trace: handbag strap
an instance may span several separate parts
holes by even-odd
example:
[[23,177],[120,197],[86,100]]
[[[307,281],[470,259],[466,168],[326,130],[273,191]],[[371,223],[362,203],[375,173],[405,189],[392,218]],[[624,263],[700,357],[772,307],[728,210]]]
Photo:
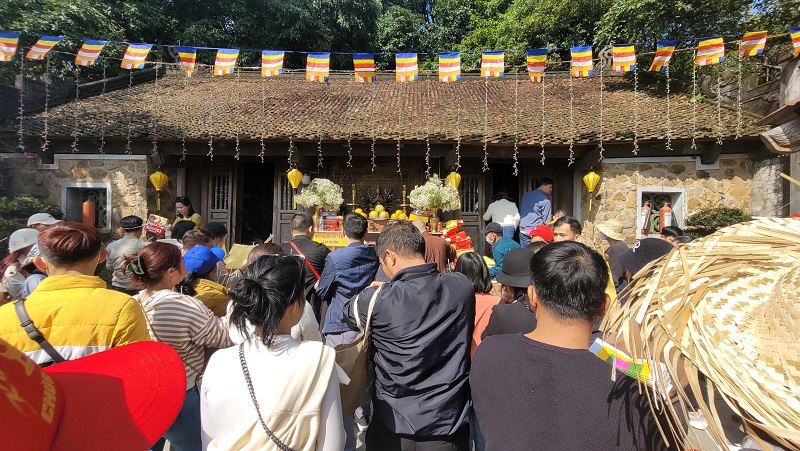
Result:
[[25,331],[29,338],[37,343],[41,348],[53,361],[53,363],[61,363],[67,360],[49,343],[35,326],[26,309],[25,308],[23,300],[14,301],[15,311],[21,326]]
[[254,406],[260,422],[267,435],[281,451],[293,451],[293,450],[276,437],[266,424],[260,412],[260,408],[255,395],[254,389],[244,354],[244,342],[239,345],[239,356],[242,369],[248,388]]
[[303,258],[306,264],[310,269],[318,282],[321,278],[319,274],[307,258],[292,241],[289,241],[290,246]]

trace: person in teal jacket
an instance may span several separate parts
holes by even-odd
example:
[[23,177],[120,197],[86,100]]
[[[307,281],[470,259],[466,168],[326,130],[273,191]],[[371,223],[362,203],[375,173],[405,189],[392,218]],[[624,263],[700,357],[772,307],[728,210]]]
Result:
[[505,254],[511,249],[520,248],[520,244],[510,238],[503,236],[503,229],[501,225],[495,222],[491,222],[481,231],[486,237],[486,242],[492,246],[493,258],[496,266],[489,268],[490,275],[494,278],[502,270],[502,266]]

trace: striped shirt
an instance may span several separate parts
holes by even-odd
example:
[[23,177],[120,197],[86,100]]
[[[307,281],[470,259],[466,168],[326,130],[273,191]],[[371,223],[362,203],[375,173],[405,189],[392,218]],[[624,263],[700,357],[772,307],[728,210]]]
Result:
[[217,317],[200,301],[190,296],[164,289],[144,300],[140,299],[141,293],[134,297],[142,306],[147,322],[147,327],[152,340],[164,342],[174,348],[183,361],[187,377],[187,390],[194,387],[197,374],[204,366],[205,347],[221,348],[233,345],[228,336],[228,324],[226,319]]

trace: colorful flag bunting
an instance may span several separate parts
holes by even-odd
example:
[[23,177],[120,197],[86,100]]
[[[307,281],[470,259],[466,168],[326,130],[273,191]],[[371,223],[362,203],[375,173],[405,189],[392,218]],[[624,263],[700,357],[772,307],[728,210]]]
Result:
[[615,44],[613,47],[613,70],[617,72],[630,72],[636,70],[636,56],[635,49],[633,44]]
[[452,52],[448,53],[439,53],[439,80],[442,82],[451,82],[460,80],[461,76],[461,67],[460,52]]
[[800,27],[790,28],[790,35],[792,40],[793,48],[793,57],[797,57],[800,53]]
[[31,48],[28,53],[26,57],[29,59],[38,60],[42,60],[45,56],[56,44],[62,40],[62,37],[48,36],[41,36],[38,40]]
[[662,72],[666,70],[669,64],[677,44],[677,40],[667,40],[665,41],[661,41],[657,43],[657,48],[655,57],[649,71],[658,71]]
[[547,49],[528,49],[526,57],[527,67],[531,81],[536,82],[541,82],[545,71],[548,51]]
[[15,54],[17,49],[19,38],[19,33],[4,31],[0,31],[0,61],[5,61],[5,62],[13,60]]
[[355,79],[356,82],[365,83],[371,83],[377,80],[374,58],[373,54],[367,53],[355,53],[353,56]]
[[725,59],[725,51],[724,42],[722,37],[709,37],[705,38],[700,38],[696,53],[695,64],[698,66],[714,65],[723,62]]
[[239,52],[239,49],[218,49],[214,66],[213,75],[218,76],[234,73],[235,67]]
[[412,82],[418,79],[418,58],[417,53],[398,53],[395,55],[396,59],[396,81],[401,82]]
[[571,55],[572,59],[571,64],[571,72],[573,77],[587,77],[593,75],[592,46],[578,46],[576,47],[571,47]]
[[195,47],[182,47],[180,46],[175,48],[178,52],[180,61],[182,65],[186,72],[187,77],[191,77],[195,69],[196,59],[196,51],[197,51]]
[[102,50],[108,41],[100,40],[86,40],[80,49],[75,60],[76,64],[83,66],[89,66],[94,65]]
[[486,51],[482,53],[481,71],[482,77],[502,77],[504,74],[504,51]]
[[262,77],[270,77],[280,75],[283,71],[284,55],[283,51],[262,50],[262,67],[261,71]]
[[759,31],[746,33],[742,39],[739,50],[740,50],[740,57],[760,55],[762,54],[765,47],[768,33],[767,31]]
[[317,81],[325,83],[329,82],[330,58],[330,53],[309,53],[307,59],[306,76],[306,80],[311,81]]
[[130,44],[122,60],[120,67],[124,69],[140,69],[144,68],[146,58],[152,48],[152,44]]

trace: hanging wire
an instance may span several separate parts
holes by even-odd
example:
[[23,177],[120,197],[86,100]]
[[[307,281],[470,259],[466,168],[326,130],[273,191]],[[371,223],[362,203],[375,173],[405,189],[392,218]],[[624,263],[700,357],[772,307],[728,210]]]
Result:
[[696,151],[697,147],[696,143],[697,131],[697,85],[697,67],[695,62],[696,60],[696,51],[697,50],[693,51],[692,72],[692,128],[691,149]]
[[639,146],[638,140],[639,136],[639,132],[638,130],[639,124],[639,119],[638,85],[638,65],[634,67],[633,71],[634,79],[634,131],[633,154],[638,156]]
[[[78,152],[79,133],[78,126],[79,119],[78,112],[78,108],[73,108],[74,113],[73,116],[73,141],[71,147],[72,154]],[[75,97],[76,103],[79,99],[79,78],[80,66],[75,66],[76,93]]]
[[[102,115],[100,123],[101,123],[100,144],[99,153],[104,155],[104,149],[106,141],[105,137],[106,129],[106,117],[104,110],[101,110],[101,115]],[[102,80],[101,97],[106,93],[107,83],[107,68],[104,63],[102,66]]]
[[518,118],[519,100],[519,73],[518,70],[515,74],[515,89],[514,112],[514,138],[513,161],[513,172],[514,176],[518,176],[518,155],[519,133],[519,122]]
[[460,151],[462,135],[461,130],[461,100],[460,95],[457,99],[457,134],[455,152],[456,156],[455,171],[459,170],[461,166],[460,162],[461,158]]
[[317,166],[318,172],[321,172],[324,167],[324,164],[322,150],[322,136],[321,131],[318,136],[317,148],[318,152],[318,164]]
[[429,104],[431,101],[431,88],[430,81],[429,72],[426,72],[425,81],[426,79],[426,93],[427,97],[424,103],[425,108],[426,124],[426,139],[425,137],[426,144],[425,164],[426,166],[425,173],[426,181],[430,176],[430,170],[431,172],[430,161],[431,150],[430,141],[430,136],[431,132],[430,127],[430,115]]
[[[737,104],[736,111],[737,115],[736,130],[735,139],[737,140],[741,137],[742,121],[742,100],[743,82],[743,78],[742,69],[743,71],[742,60],[741,50],[740,50],[737,62],[738,66],[737,70],[738,74],[737,76],[738,80],[737,99],[736,97]],[[741,48],[741,42],[740,45]]]
[[568,166],[571,166],[575,162],[574,153],[574,131],[575,127],[574,118],[574,100],[573,77],[570,73],[569,80],[569,92],[570,96],[569,119],[570,128],[569,135],[569,151]]
[[541,157],[541,163],[544,167],[546,158],[545,155],[545,145],[546,125],[545,102],[545,77],[542,73],[541,83],[540,81],[541,87],[541,126],[540,135]]
[[[183,86],[182,93],[183,95],[182,106],[184,118],[189,116],[188,100],[187,102],[186,96],[188,83],[188,75],[183,77]],[[187,154],[186,143],[187,136],[186,127],[182,127],[181,142],[181,155],[180,162],[185,162]]]
[[673,151],[671,143],[672,138],[671,123],[671,110],[670,87],[670,69],[668,64],[666,67],[666,139],[665,148],[667,152]]
[[130,92],[132,88],[133,82],[133,71],[132,68],[129,72],[128,89],[126,92],[126,98],[125,107],[127,122],[126,143],[125,147],[127,155],[131,155],[132,151],[132,140],[131,136],[132,132],[132,113],[130,105],[131,105],[131,96]]
[[43,140],[41,150],[43,152],[47,152],[49,148],[49,142],[48,138],[49,130],[49,114],[50,86],[51,82],[50,65],[50,59],[49,55],[45,55],[46,73],[47,75],[45,83],[45,100],[43,117],[44,115]]
[[[158,150],[158,122],[157,115],[155,110],[159,104],[158,100],[156,100],[156,107],[153,112],[152,133],[152,154],[157,156]],[[155,66],[154,90],[157,94],[158,84],[158,74],[160,66],[158,61]],[[157,99],[157,95],[153,97]]]
[[207,155],[212,162],[214,155],[213,150],[213,102],[212,98],[213,92],[213,75],[211,75],[209,82],[209,90],[207,98],[208,112],[208,122],[209,140],[208,144],[209,150]]
[[22,84],[20,91],[19,108],[19,118],[18,141],[18,149],[21,153],[25,151],[24,136],[23,126],[24,116],[24,108],[25,86],[24,59],[25,60],[24,53],[25,55],[24,48],[21,48],[22,56],[20,59],[20,69]]
[[488,77],[484,77],[484,126],[483,130],[484,134],[483,150],[484,154],[482,172],[485,172],[489,170],[488,159]]
[[295,167],[294,163],[293,162],[293,152],[294,148],[293,137],[293,133],[290,133],[289,139],[288,154],[287,160],[288,164],[290,170]]
[[[396,154],[397,164],[397,173],[401,173],[401,137],[403,112],[401,111],[398,118],[397,123],[396,121],[397,127],[396,150],[397,156]],[[406,90],[402,86],[401,89]]]
[[352,168],[352,146],[353,124],[353,111],[354,109],[352,103],[348,103],[347,106],[346,119],[348,126],[347,149],[347,160],[346,167]]
[[601,64],[599,65],[600,77],[600,88],[599,105],[600,111],[599,118],[600,122],[599,139],[599,146],[598,144],[599,152],[599,162],[602,162],[604,158],[604,148],[603,144],[604,136],[604,74],[603,65]]
[[[376,143],[376,131],[375,133],[376,125],[376,114],[372,114],[373,120],[373,125],[371,128],[371,142],[370,146],[371,154],[371,172],[374,172],[377,167],[376,162],[376,153],[375,149]],[[371,83],[372,95],[372,104],[374,108],[375,101],[377,97],[377,83]]]
[[717,144],[722,146],[723,142],[723,135],[722,112],[722,108],[721,101],[722,103],[721,86],[721,71],[717,70],[717,84],[716,88],[717,94],[717,117],[718,121],[717,128]]
[[260,149],[259,157],[262,164],[265,162],[265,146],[264,137],[266,126],[266,119],[265,121],[266,113],[266,77],[262,77],[260,82],[261,94],[261,118],[260,125],[261,127],[259,139]]
[[[236,89],[236,95],[235,95],[237,103],[241,104],[241,95],[240,72],[240,68],[236,67],[236,83],[235,81]],[[238,162],[240,159],[240,137],[238,124],[237,124],[235,140],[235,153],[234,157]]]

